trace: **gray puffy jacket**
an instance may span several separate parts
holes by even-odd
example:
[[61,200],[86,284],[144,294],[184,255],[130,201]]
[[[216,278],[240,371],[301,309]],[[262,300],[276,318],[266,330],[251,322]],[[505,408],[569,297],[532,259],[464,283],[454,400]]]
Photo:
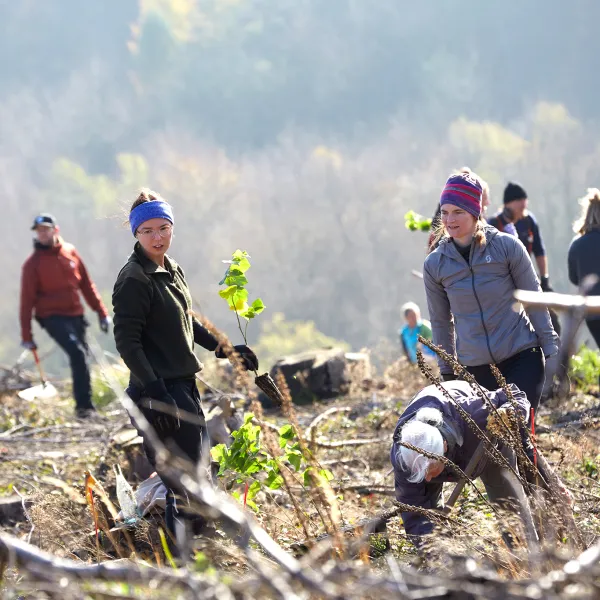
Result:
[[[452,355],[457,356],[459,362],[465,366],[477,366],[492,363],[497,364],[526,349],[541,346],[545,357],[558,352],[558,339],[546,309],[530,308],[526,312],[519,303],[515,308],[514,289],[541,291],[533,266],[524,246],[517,238],[486,225],[486,246],[472,245],[469,266],[450,239],[444,239],[428,256],[424,265],[424,281],[434,342]],[[452,373],[452,369],[440,357],[438,361],[442,373]]]

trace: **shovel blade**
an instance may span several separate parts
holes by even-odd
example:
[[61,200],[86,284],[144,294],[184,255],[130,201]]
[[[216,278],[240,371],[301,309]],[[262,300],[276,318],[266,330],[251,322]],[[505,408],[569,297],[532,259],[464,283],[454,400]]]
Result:
[[55,397],[58,393],[55,387],[50,383],[46,382],[45,384],[38,385],[21,391],[18,393],[18,397],[26,401],[32,401],[36,399],[42,399]]

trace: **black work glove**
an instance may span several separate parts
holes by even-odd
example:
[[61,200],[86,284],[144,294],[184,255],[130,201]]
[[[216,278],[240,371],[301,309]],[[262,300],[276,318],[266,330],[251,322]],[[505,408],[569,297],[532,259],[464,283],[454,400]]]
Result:
[[[247,346],[242,344],[234,346],[234,350],[240,355],[244,369],[247,370],[257,371],[259,367],[259,363],[257,358],[253,351]],[[226,355],[221,347],[218,347],[215,352],[216,358],[226,358]]]
[[540,283],[542,291],[545,292],[553,292],[553,289],[550,284],[549,280],[549,276],[545,276],[541,277]]
[[[169,393],[162,379],[157,379],[146,386],[141,396],[141,403],[140,407],[145,417],[154,428],[161,438],[169,437],[180,428],[179,411],[174,399]],[[152,406],[152,401],[158,401],[167,405],[164,409],[161,407]],[[168,413],[164,411],[171,409]]]
[[449,373],[441,373],[441,377],[444,382],[456,380],[459,378],[453,373],[447,374]]

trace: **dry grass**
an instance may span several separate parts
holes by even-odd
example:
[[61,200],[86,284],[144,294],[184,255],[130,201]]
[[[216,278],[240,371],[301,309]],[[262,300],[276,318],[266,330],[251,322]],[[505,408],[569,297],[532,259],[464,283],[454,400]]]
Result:
[[[30,521],[3,527],[12,533],[26,538],[34,525],[31,542],[57,555],[91,562],[131,556],[161,565],[165,561],[154,522],[150,519],[133,534],[134,556],[127,544],[95,546],[93,519],[84,497],[83,485],[85,468],[90,469],[115,501],[112,464],[126,461],[110,441],[113,434],[128,422],[124,411],[114,410],[93,423],[81,425],[72,421],[70,400],[34,407],[6,397],[0,406],[0,417],[7,429],[19,427],[11,441],[0,439],[0,459],[4,458],[0,488],[3,495],[11,492],[11,484],[30,497]],[[381,375],[366,380],[363,373],[356,373],[348,395],[325,404],[286,408],[287,415],[270,415],[265,418],[278,426],[291,420],[301,432],[327,407],[350,407],[350,411],[336,412],[317,426],[316,439],[341,440],[386,438],[389,442],[334,448],[318,448],[313,460],[334,472],[331,491],[308,493],[290,471],[286,489],[261,492],[255,500],[259,506],[258,520],[274,539],[293,553],[298,544],[326,532],[333,533],[393,506],[393,497],[380,492],[394,488],[389,455],[392,433],[398,417],[414,393],[427,383],[419,371],[402,360],[388,366]],[[576,495],[575,519],[587,545],[597,540],[600,533],[600,455],[597,431],[569,428],[552,429],[563,414],[569,411],[597,409],[598,399],[575,396],[566,403],[545,407],[539,412],[540,431],[537,444]],[[441,572],[455,570],[456,562],[471,557],[495,571],[502,579],[518,579],[533,574],[523,545],[510,554],[502,542],[497,517],[473,490],[467,486],[449,521],[438,528],[434,550],[423,566]],[[196,567],[204,571],[212,569],[237,579],[248,572],[247,561],[231,540],[219,534],[215,539],[197,539],[195,545],[203,554]],[[407,540],[399,517],[387,525],[392,555],[401,563],[422,563]],[[553,556],[570,552],[570,540],[553,538],[548,541],[546,559],[539,566],[544,573],[561,562]],[[357,555],[373,573],[389,570],[385,556],[371,558],[364,550]],[[499,515],[504,528],[510,523],[518,538],[520,525],[509,515]],[[544,520],[559,532],[560,515],[544,514]],[[5,584],[16,581],[17,574],[5,573]],[[344,544],[338,544],[338,556],[348,553]],[[15,437],[28,431],[30,435],[20,439]],[[112,525],[108,516],[104,528]]]

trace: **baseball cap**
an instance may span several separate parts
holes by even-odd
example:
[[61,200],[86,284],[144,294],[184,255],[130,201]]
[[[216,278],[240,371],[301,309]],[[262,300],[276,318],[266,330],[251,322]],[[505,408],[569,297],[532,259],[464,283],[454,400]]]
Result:
[[35,217],[31,229],[34,230],[40,225],[47,226],[56,226],[56,220],[54,216],[48,213],[42,213]]

